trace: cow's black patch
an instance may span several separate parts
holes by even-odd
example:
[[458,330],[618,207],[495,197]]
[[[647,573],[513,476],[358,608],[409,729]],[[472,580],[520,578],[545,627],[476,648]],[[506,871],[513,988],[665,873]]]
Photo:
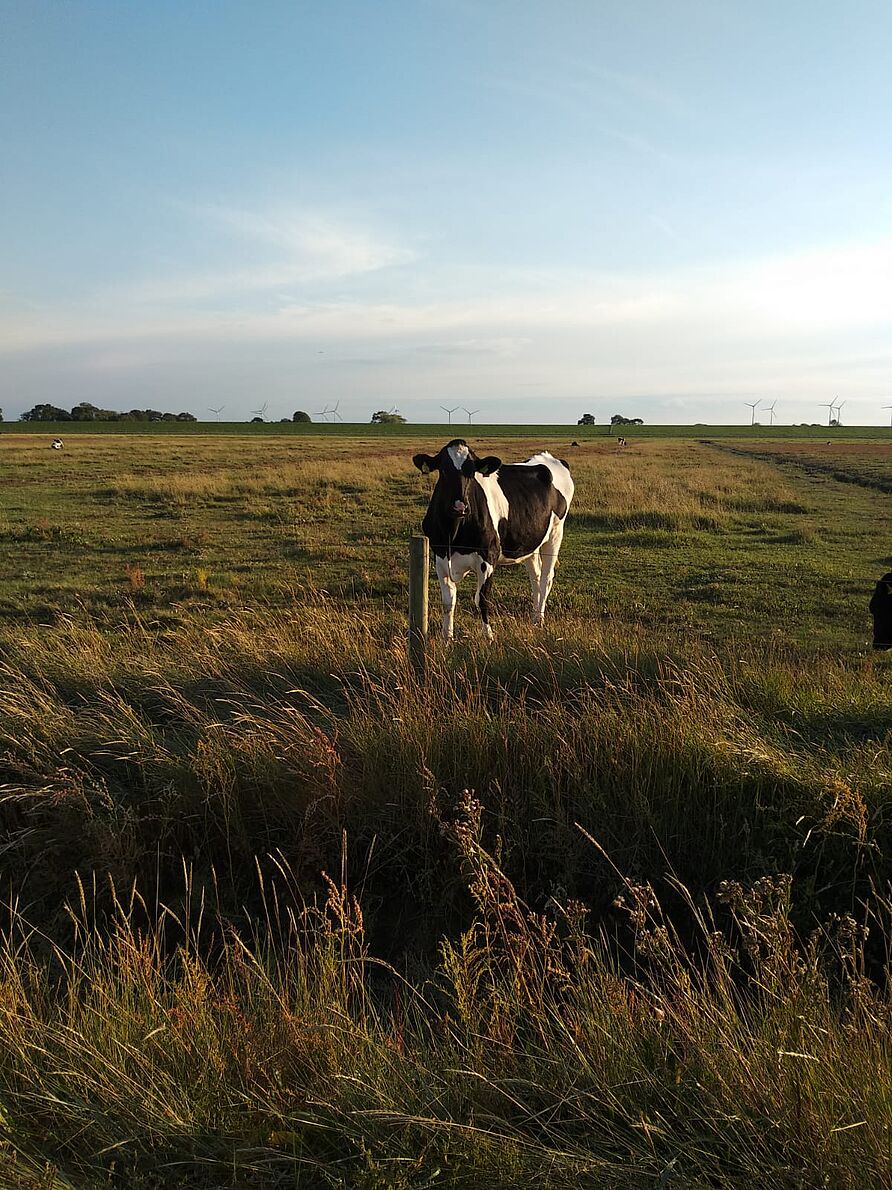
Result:
[[554,485],[551,471],[546,465],[515,464],[502,467],[498,474],[498,482],[508,501],[509,517],[500,521],[499,532],[502,557],[515,560],[528,556],[542,544],[550,528],[552,513],[562,520],[566,516],[567,506],[565,498]]

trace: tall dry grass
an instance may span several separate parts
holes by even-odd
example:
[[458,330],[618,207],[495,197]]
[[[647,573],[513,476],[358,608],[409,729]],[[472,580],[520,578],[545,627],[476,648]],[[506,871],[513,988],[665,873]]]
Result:
[[614,895],[614,876],[580,840],[577,821],[604,841],[622,869],[658,881],[667,869],[696,891],[721,881],[793,870],[803,891],[794,909],[802,918],[851,908],[887,879],[891,714],[882,669],[830,661],[804,681],[795,648],[739,646],[732,658],[690,641],[656,651],[648,637],[571,619],[543,638],[527,628],[491,648],[432,645],[428,682],[418,685],[406,666],[403,617],[390,613],[359,615],[318,593],[315,608],[288,618],[273,608],[235,615],[215,629],[193,625],[161,635],[133,611],[130,627],[113,635],[73,619],[9,641],[0,694],[0,748],[5,756],[2,801],[7,872],[43,912],[71,895],[73,870],[111,872],[120,885],[176,882],[183,853],[195,860],[201,874],[225,870],[231,904],[242,906],[255,855],[279,849],[310,890],[348,830],[356,871],[366,882],[371,933],[398,950],[429,950],[440,931],[460,920],[465,905],[437,828],[436,813],[472,787],[487,806],[488,829],[502,838],[508,872],[525,897],[538,904],[557,887],[601,907]]
[[[115,898],[113,925],[98,931],[86,893],[72,907],[74,939],[47,962],[44,940],[13,912],[0,943],[0,1170],[10,1184],[155,1186],[342,1185],[757,1186],[882,1186],[892,1175],[889,1145],[892,1005],[865,976],[864,927],[843,916],[799,944],[789,916],[790,879],[783,877],[719,888],[725,924],[679,885],[698,960],[648,885],[621,878],[617,907],[629,939],[624,967],[606,933],[588,930],[584,905],[555,897],[538,913],[523,904],[497,858],[484,846],[483,806],[467,792],[442,827],[474,903],[466,930],[443,943],[439,963],[424,983],[411,981],[369,952],[360,903],[342,879],[326,879],[326,893],[314,905],[302,901],[285,864],[263,885],[264,916],[239,935],[192,886],[183,900],[196,906],[191,922],[168,915],[146,931],[137,893]],[[209,920],[217,944],[210,950],[202,933]],[[172,950],[165,933],[173,922],[179,942]]]

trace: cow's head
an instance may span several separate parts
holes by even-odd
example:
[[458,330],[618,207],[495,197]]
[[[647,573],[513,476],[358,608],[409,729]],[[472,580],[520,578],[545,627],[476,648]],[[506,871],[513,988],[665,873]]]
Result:
[[467,516],[471,509],[471,493],[475,475],[490,476],[501,466],[501,460],[493,456],[480,459],[463,439],[455,439],[450,442],[436,455],[418,454],[413,457],[413,463],[422,473],[439,472],[438,481],[432,498],[447,516],[458,521]]

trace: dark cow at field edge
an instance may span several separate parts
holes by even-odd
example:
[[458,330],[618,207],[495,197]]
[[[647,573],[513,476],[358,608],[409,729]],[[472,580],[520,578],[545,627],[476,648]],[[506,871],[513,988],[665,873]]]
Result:
[[874,619],[873,648],[878,649],[892,649],[892,570],[881,577],[877,582],[868,607]]
[[412,458],[415,466],[423,472],[439,473],[422,526],[434,552],[443,605],[443,633],[445,640],[452,640],[457,583],[470,572],[478,578],[474,601],[479,611],[484,635],[492,640],[488,602],[495,565],[525,563],[530,580],[534,622],[542,625],[574,488],[568,464],[543,451],[522,463],[504,465],[498,457],[479,458],[463,439],[454,439],[433,456],[419,453]]

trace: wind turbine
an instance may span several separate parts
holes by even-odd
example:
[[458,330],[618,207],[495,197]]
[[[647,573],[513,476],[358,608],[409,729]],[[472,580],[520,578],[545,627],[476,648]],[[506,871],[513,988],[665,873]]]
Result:
[[479,412],[479,409],[475,410],[470,410],[465,407],[461,407],[468,416],[468,423],[471,424],[472,418],[475,414]]
[[[892,410],[892,405],[882,406],[883,409],[887,409]],[[890,427],[892,427],[892,414],[890,414]]]
[[254,414],[259,416],[264,421],[264,416],[268,408],[268,402],[264,402],[262,406],[258,409],[250,411]]
[[440,408],[447,413],[448,417],[448,424],[451,425],[451,418],[452,414],[456,412],[459,407],[448,408],[441,406]]
[[222,407],[215,408],[213,407],[208,407],[209,411],[214,412],[217,416],[218,423],[220,419],[220,414],[225,408],[225,406]]
[[836,422],[837,426],[841,426],[840,412],[842,408],[846,403],[846,401],[842,401],[836,405]]
[[773,425],[774,416],[774,412],[776,404],[776,399],[771,406],[766,406],[766,410],[770,413],[770,425]]
[[830,403],[819,403],[820,407],[825,407],[829,409],[828,418],[828,426],[832,425],[833,415],[833,411],[835,408],[835,401]]
[[755,425],[755,412],[760,403],[761,399],[751,403],[749,402],[743,402],[752,409],[751,425]]

